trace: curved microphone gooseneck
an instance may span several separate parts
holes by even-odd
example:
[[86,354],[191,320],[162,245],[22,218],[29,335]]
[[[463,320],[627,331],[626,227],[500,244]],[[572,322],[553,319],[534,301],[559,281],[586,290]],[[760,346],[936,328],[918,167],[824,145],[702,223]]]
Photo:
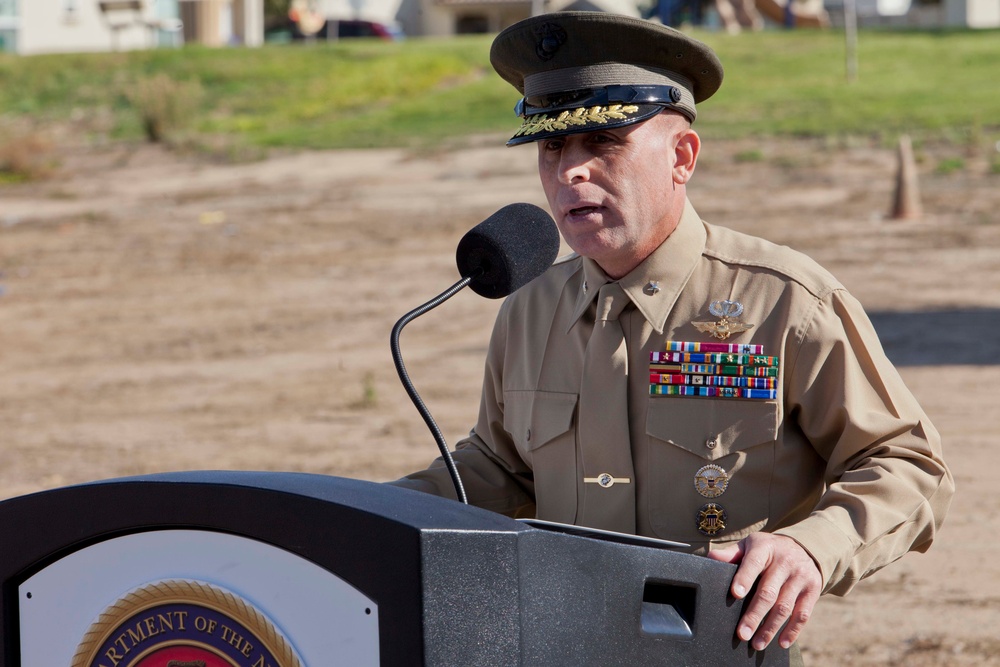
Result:
[[488,298],[504,298],[543,273],[557,257],[559,246],[559,235],[554,222],[547,212],[532,204],[518,203],[504,207],[469,231],[460,241],[456,254],[458,269],[463,278],[438,296],[406,314],[393,327],[390,338],[390,345],[394,364],[404,388],[433,435],[452,480],[459,500],[468,505],[468,499],[456,465],[441,431],[414,387],[402,361],[399,339],[403,327],[412,320],[438,306],[468,285],[477,293]]
[[417,317],[433,309],[451,297],[472,282],[473,276],[463,278],[446,291],[400,318],[393,327],[390,338],[391,353],[401,383],[434,437],[455,487],[458,498],[462,503],[468,504],[467,496],[455,463],[440,429],[413,385],[403,363],[399,343],[399,336],[404,326]]

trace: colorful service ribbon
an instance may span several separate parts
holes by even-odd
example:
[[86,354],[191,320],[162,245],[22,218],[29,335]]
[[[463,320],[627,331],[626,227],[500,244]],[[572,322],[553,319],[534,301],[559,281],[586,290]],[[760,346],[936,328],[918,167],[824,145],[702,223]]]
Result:
[[773,400],[777,398],[779,369],[780,363],[779,357],[764,355],[763,345],[666,341],[666,352],[650,352],[650,395],[656,395]]
[[763,354],[763,346],[752,344],[721,343],[713,342],[691,342],[667,341],[665,345],[666,352],[695,352],[718,353],[729,353],[752,354],[754,355]]

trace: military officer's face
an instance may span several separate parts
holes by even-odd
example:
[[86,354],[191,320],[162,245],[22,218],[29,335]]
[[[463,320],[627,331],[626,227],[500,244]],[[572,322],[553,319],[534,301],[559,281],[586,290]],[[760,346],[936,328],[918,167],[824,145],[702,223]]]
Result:
[[634,268],[664,241],[676,226],[684,207],[685,195],[684,186],[693,171],[700,143],[686,120],[680,115],[664,112],[645,122],[621,128],[550,138],[538,142],[538,161],[540,178],[557,225],[567,243],[578,253],[594,260],[613,278],[619,278]]

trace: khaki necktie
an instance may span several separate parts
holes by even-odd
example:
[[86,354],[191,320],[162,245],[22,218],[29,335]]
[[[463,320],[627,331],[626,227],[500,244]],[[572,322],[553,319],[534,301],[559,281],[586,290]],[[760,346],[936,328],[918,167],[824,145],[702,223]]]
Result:
[[595,324],[585,352],[579,407],[579,441],[583,472],[583,493],[576,524],[597,528],[635,534],[635,489],[628,421],[628,365],[626,343],[618,317],[630,301],[618,283],[609,283],[601,287],[598,295]]

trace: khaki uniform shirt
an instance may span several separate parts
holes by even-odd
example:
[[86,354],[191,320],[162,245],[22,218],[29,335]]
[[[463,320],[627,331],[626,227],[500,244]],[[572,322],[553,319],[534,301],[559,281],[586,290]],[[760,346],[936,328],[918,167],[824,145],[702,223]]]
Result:
[[[859,580],[911,550],[926,550],[940,525],[955,485],[942,459],[940,437],[887,358],[863,309],[830,274],[801,253],[737,232],[703,223],[689,203],[677,228],[659,248],[620,282],[633,304],[620,317],[628,352],[628,426],[631,442],[618,453],[633,472],[637,534],[689,543],[696,554],[762,530],[791,536],[809,552],[820,567],[826,592],[844,594]],[[592,260],[572,255],[508,298],[500,310],[489,347],[479,420],[471,435],[457,445],[455,456],[471,504],[505,513],[573,524],[584,491],[576,424],[583,355],[594,325],[595,295],[608,278]],[[754,327],[725,341],[764,345],[764,354],[781,357],[776,400],[649,395],[650,352],[665,350],[664,341],[714,341],[692,322],[719,320],[708,309],[717,300],[734,300],[745,306],[739,320]],[[395,484],[456,498],[450,478],[441,460]],[[709,463],[721,467],[728,477],[728,487],[715,499],[704,498],[695,487],[695,474]],[[710,538],[698,531],[699,510],[711,501],[726,510],[726,528]]]

